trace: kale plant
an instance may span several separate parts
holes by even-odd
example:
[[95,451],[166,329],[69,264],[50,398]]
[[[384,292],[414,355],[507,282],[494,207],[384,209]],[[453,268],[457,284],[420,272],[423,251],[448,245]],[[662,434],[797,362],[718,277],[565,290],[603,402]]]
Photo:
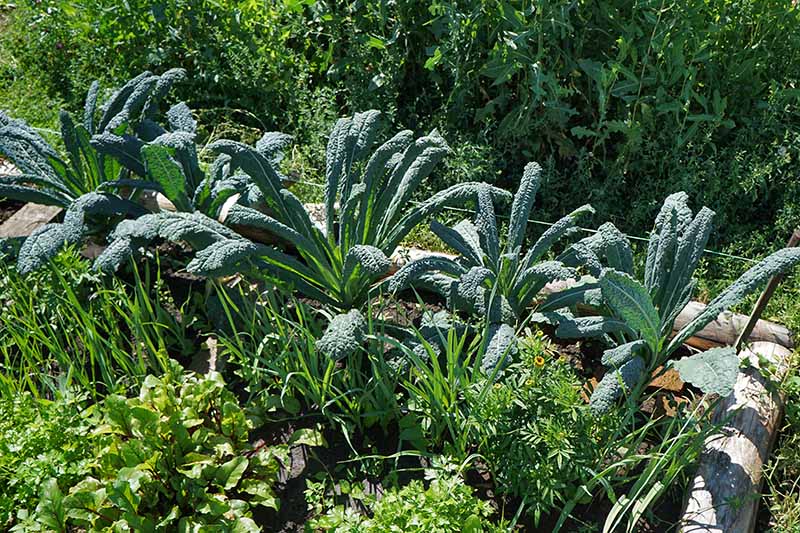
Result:
[[[520,322],[542,288],[551,281],[577,278],[578,271],[558,260],[543,260],[545,256],[556,242],[571,232],[580,217],[594,211],[586,204],[560,220],[550,228],[524,253],[523,246],[529,216],[541,179],[541,167],[536,163],[530,163],[526,166],[518,191],[514,197],[505,243],[501,243],[492,195],[485,185],[478,189],[475,221],[463,220],[453,227],[447,227],[435,220],[429,225],[435,234],[461,255],[455,260],[443,257],[427,257],[407,263],[389,280],[389,287],[392,292],[411,287],[433,290],[446,298],[451,307],[475,316],[485,317],[488,323],[487,345],[482,366],[487,372],[502,364],[515,349],[516,339],[514,327]],[[553,297],[541,303],[539,311],[555,310],[569,305],[563,298]]]
[[[155,122],[161,100],[175,82],[183,78],[184,71],[176,69],[159,76],[144,72],[120,88],[98,109],[99,84],[95,82],[88,91],[82,121],[77,124],[69,113],[61,111],[61,137],[66,153],[66,160],[31,127],[0,112],[0,154],[10,160],[17,170],[0,176],[0,196],[28,202],[60,206],[66,210],[62,223],[47,224],[33,232],[20,248],[18,264],[21,271],[28,272],[39,268],[66,244],[78,244],[90,232],[99,227],[103,227],[108,219],[142,215],[146,211],[130,198],[105,190],[118,188],[130,182],[130,177],[145,175],[144,166],[132,164],[124,165],[142,142],[136,135],[148,136],[160,128]],[[167,114],[173,118],[181,115],[181,108],[174,108]]]
[[[376,281],[390,270],[389,256],[412,228],[444,207],[473,199],[480,189],[491,198],[507,197],[508,193],[484,184],[462,183],[439,192],[417,206],[412,204],[413,193],[448,151],[445,141],[436,131],[415,140],[410,131],[400,132],[373,150],[381,125],[379,112],[369,111],[338,121],[330,136],[327,152],[325,202],[326,212],[323,227],[317,227],[297,197],[286,189],[271,157],[259,148],[228,140],[215,141],[208,148],[226,157],[223,161],[231,175],[245,174],[258,190],[261,210],[236,202],[229,204],[224,219],[225,225],[262,230],[295,246],[299,259],[276,248],[253,241],[200,213],[172,215],[163,215],[147,230],[165,238],[185,240],[187,236],[197,239],[194,246],[200,250],[186,268],[191,272],[211,276],[242,272],[266,277],[346,314],[332,321],[336,328],[345,327],[354,334],[345,336],[329,329],[319,347],[338,357],[355,350],[362,330],[357,324],[365,319],[359,313],[346,313],[365,304]],[[335,338],[348,341],[339,346]]]
[[[215,222],[222,212],[231,224],[241,224],[252,219],[261,220],[265,209],[263,195],[247,174],[232,168],[228,154],[219,154],[206,173],[200,168],[195,142],[196,125],[187,106],[175,106],[183,115],[170,114],[171,123],[180,124],[181,130],[161,133],[149,142],[139,146],[140,157],[129,159],[128,164],[141,165],[147,179],[130,182],[131,187],[155,191],[163,195],[174,207],[176,212],[162,211],[146,214],[134,220],[122,220],[108,236],[108,246],[95,262],[95,268],[107,273],[114,272],[126,261],[158,238],[185,241],[197,249],[203,249],[222,235],[238,238],[236,234]],[[278,132],[268,132],[258,142],[255,149],[273,165],[278,165],[283,155],[282,150],[292,137]]]
[[[606,412],[623,393],[637,393],[650,375],[660,367],[677,369],[683,379],[707,393],[717,393],[723,397],[731,393],[738,373],[739,360],[733,347],[715,348],[677,360],[669,360],[673,353],[689,338],[771,277],[800,263],[800,249],[786,248],[772,254],[751,268],[707,305],[704,310],[670,338],[676,318],[690,300],[697,284],[693,277],[712,228],[713,211],[704,207],[695,215],[688,206],[686,193],[680,192],[667,197],[658,215],[650,236],[643,280],[635,279],[632,263],[628,261],[616,261],[610,267],[600,270],[598,282],[604,304],[605,315],[578,317],[561,316],[556,334],[564,338],[605,337],[615,345],[603,353],[602,362],[609,369],[592,394],[591,407],[598,413]],[[601,250],[601,238],[596,235],[581,241],[575,248],[590,256]],[[590,263],[597,265],[600,261],[595,257]]]

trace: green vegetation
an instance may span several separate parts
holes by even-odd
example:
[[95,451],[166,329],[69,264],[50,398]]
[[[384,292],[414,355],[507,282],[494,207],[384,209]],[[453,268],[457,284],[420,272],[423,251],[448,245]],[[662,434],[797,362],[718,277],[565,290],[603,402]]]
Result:
[[0,486],[0,527],[5,528],[17,518],[30,513],[36,506],[40,492],[51,479],[64,485],[72,485],[84,477],[89,471],[94,458],[93,445],[99,438],[91,433],[96,424],[91,410],[85,410],[86,402],[79,397],[59,395],[54,401],[36,399],[29,392],[0,399]]
[[[0,529],[14,531],[269,531],[282,528],[346,531],[635,531],[667,529],[660,506],[679,505],[696,459],[723,423],[708,415],[731,390],[740,365],[733,348],[720,347],[678,358],[684,342],[724,309],[751,303],[758,288],[779,271],[789,276],[767,313],[800,328],[798,250],[775,250],[797,223],[800,167],[800,7],[789,0],[494,2],[165,0],[158,2],[27,0],[0,8],[0,155],[19,169],[0,176],[0,200],[33,201],[62,207],[63,213],[28,237],[0,240]],[[797,376],[780,384],[789,399],[786,427],[769,473],[769,527],[776,531],[797,529]],[[411,261],[394,273],[391,257],[400,244],[419,244],[458,255]],[[677,315],[694,296],[710,304],[672,338]],[[650,386],[650,376],[673,368],[687,384],[680,392]],[[322,202],[321,223],[308,214],[306,201]],[[688,199],[716,210],[717,234],[708,208],[692,213]],[[600,219],[596,230],[578,226],[590,212]],[[559,292],[541,292],[552,281],[571,282]],[[704,254],[706,246],[751,258]]]
[[276,482],[280,464],[287,461],[285,446],[249,446],[248,437],[252,424],[218,374],[213,372],[203,376],[186,375],[178,364],[172,364],[162,377],[147,376],[138,397],[129,399],[116,395],[108,396],[99,407],[103,418],[94,431],[100,441],[89,476],[76,483],[59,483],[55,480],[46,484],[35,513],[24,526],[27,531],[68,531],[67,526],[84,528],[93,531],[120,528],[142,531],[197,530],[208,526],[233,531],[250,532],[259,530],[251,517],[251,508],[259,505],[274,508],[279,505],[271,486]]
[[503,527],[493,524],[487,519],[493,512],[488,502],[479,500],[461,478],[455,465],[450,465],[440,459],[434,458],[434,467],[425,471],[427,489],[420,480],[415,480],[400,489],[392,489],[383,494],[380,500],[360,493],[354,496],[369,508],[372,517],[368,518],[348,508],[337,507],[311,522],[309,526],[312,531],[347,531],[369,533],[373,532],[398,531],[422,533],[432,531],[460,531],[469,533],[505,531]]

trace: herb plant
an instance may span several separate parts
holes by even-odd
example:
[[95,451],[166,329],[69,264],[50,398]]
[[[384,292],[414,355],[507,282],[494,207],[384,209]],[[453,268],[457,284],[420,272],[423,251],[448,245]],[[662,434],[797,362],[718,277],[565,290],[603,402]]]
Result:
[[311,531],[356,531],[364,533],[394,531],[426,533],[431,531],[444,532],[463,532],[474,533],[492,531],[506,531],[500,526],[492,524],[488,518],[493,514],[490,504],[477,498],[461,477],[456,467],[436,458],[434,468],[426,470],[427,487],[419,480],[414,480],[404,487],[387,490],[379,501],[363,494],[362,502],[370,507],[371,517],[361,515],[352,508],[336,507],[324,515],[313,520],[309,525]]
[[49,479],[54,479],[63,484],[73,484],[86,476],[94,458],[93,449],[98,437],[92,434],[93,419],[82,398],[61,396],[53,401],[38,399],[27,393],[0,398],[0,527],[4,530],[15,523],[17,516],[33,510],[41,490]]
[[586,477],[588,470],[597,466],[599,455],[599,428],[581,396],[581,381],[569,364],[559,359],[546,340],[541,334],[524,337],[520,342],[520,362],[515,363],[491,388],[478,384],[470,389],[466,398],[471,417],[471,432],[478,451],[487,461],[499,492],[523,499],[526,512],[538,523],[541,518],[571,499]]
[[[649,241],[643,280],[634,279],[632,264],[619,263],[602,270],[598,282],[609,315],[572,318],[562,316],[556,334],[564,338],[605,337],[613,339],[613,347],[604,352],[602,361],[609,369],[591,396],[591,407],[598,413],[606,412],[624,392],[636,394],[645,378],[661,367],[678,369],[682,379],[709,393],[716,393],[724,397],[731,393],[738,373],[739,360],[733,347],[715,348],[674,361],[669,358],[689,338],[774,275],[793,267],[800,261],[800,249],[787,248],[774,253],[751,268],[729,287],[711,301],[704,310],[670,338],[676,318],[690,300],[696,286],[693,276],[712,228],[713,211],[704,207],[695,216],[687,205],[688,195],[680,192],[667,197],[657,217]],[[595,235],[580,243],[584,252],[591,254],[599,242]]]

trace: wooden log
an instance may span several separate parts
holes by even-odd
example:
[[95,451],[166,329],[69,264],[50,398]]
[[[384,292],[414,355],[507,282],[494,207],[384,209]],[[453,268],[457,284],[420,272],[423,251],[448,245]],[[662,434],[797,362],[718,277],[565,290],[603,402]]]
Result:
[[[727,311],[720,314],[716,320],[710,323],[694,336],[694,346],[703,349],[717,345],[734,345],[740,333],[750,319],[747,315],[739,314]],[[790,331],[785,326],[764,320],[759,320],[755,325],[748,339],[753,342],[768,342],[777,344],[792,350],[795,345]],[[700,313],[706,306],[701,303],[692,301],[688,304],[676,319],[675,328],[680,329]]]
[[63,210],[59,207],[55,206],[47,206],[31,203],[27,203],[13,215],[0,225],[0,238],[27,237],[35,230],[54,219]]
[[773,380],[781,380],[788,370],[791,351],[775,343],[755,342],[740,355],[749,360],[751,367],[740,371],[733,393],[722,401],[713,415],[714,421],[724,421],[730,416],[723,429],[723,434],[709,439],[699,461],[698,469],[690,488],[680,526],[681,533],[751,533],[754,529],[763,476],[763,469],[775,439],[783,412],[783,400],[758,369],[761,357],[770,362],[776,371]]

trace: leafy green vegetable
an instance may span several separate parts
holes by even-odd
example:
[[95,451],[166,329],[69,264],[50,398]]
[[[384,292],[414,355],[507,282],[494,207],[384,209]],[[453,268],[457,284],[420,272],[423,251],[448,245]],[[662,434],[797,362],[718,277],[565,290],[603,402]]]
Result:
[[426,470],[426,476],[430,481],[428,488],[419,480],[414,480],[404,487],[387,489],[379,501],[367,496],[361,496],[363,503],[369,505],[371,517],[359,514],[353,508],[335,507],[323,515],[312,520],[308,527],[315,531],[356,531],[365,533],[395,531],[426,533],[431,531],[444,532],[462,532],[475,533],[489,531],[505,531],[505,529],[492,524],[487,518],[492,515],[492,509],[488,502],[478,499],[470,488],[451,466],[446,465],[442,471],[432,469]]
[[730,347],[715,348],[670,362],[671,366],[678,370],[683,380],[692,384],[707,393],[715,393],[722,397],[726,397],[732,393],[739,369],[739,359],[734,348]]
[[[590,263],[600,263],[601,255],[611,267],[602,269],[599,275],[599,284],[609,317],[599,316],[575,318],[560,316],[557,334],[568,337],[592,334],[610,339],[617,345],[604,353],[603,363],[615,370],[607,372],[592,395],[591,403],[596,412],[605,412],[622,393],[636,393],[637,386],[657,368],[665,364],[683,342],[774,275],[794,267],[800,260],[800,250],[787,248],[774,253],[751,268],[729,287],[711,301],[703,311],[670,339],[674,323],[678,315],[690,300],[696,285],[693,275],[699,262],[711,231],[713,212],[704,206],[695,216],[688,206],[686,193],[680,192],[668,197],[658,215],[650,236],[644,273],[641,281],[633,278],[632,263],[606,246],[594,236],[579,242],[578,247],[591,258]],[[673,363],[685,380],[698,386],[704,391],[728,395],[732,390],[738,365],[735,354],[730,349],[713,349]],[[614,250],[630,249],[629,245],[615,238]]]
[[63,224],[50,224],[31,235],[22,247],[19,265],[21,271],[28,272],[40,267],[49,260],[66,244],[79,244],[93,228],[102,228],[109,218],[140,215],[143,211],[122,197],[105,193],[104,208],[98,203],[99,189],[113,182],[126,181],[133,175],[143,176],[146,170],[136,157],[141,142],[130,134],[152,128],[158,107],[158,100],[166,94],[172,84],[183,78],[183,71],[176,69],[159,76],[144,72],[127,83],[113,94],[99,110],[99,121],[97,106],[98,82],[92,85],[86,98],[83,121],[77,125],[67,112],[61,111],[61,137],[68,156],[66,160],[33,129],[23,122],[11,119],[0,111],[0,155],[10,159],[17,171],[0,175],[0,197],[63,207],[67,210]]
[[22,510],[33,511],[39,494],[51,479],[64,484],[74,484],[88,473],[93,458],[93,447],[100,438],[91,433],[93,422],[90,410],[86,410],[81,398],[59,398],[52,402],[33,398],[30,394],[20,394],[14,398],[0,399],[0,526],[4,529],[16,522],[15,518]]
[[[465,219],[450,229],[434,220],[430,227],[444,242],[462,255],[456,260],[438,257],[424,258],[405,264],[389,281],[389,289],[394,292],[410,287],[431,289],[446,297],[450,306],[487,319],[490,324],[485,358],[482,366],[489,371],[506,359],[498,350],[513,350],[514,341],[509,332],[521,319],[542,288],[550,281],[577,278],[577,271],[558,260],[548,261],[541,260],[553,244],[569,233],[581,216],[593,212],[590,206],[584,206],[565,217],[543,234],[524,255],[522,248],[531,208],[541,180],[541,167],[536,163],[529,163],[526,167],[518,190],[513,201],[508,231],[503,245],[499,235],[492,195],[486,186],[479,190],[477,196],[477,209],[474,222]],[[564,307],[565,303],[554,298],[539,305],[539,311],[544,313]]]
[[104,422],[94,431],[104,442],[96,451],[95,464],[89,475],[77,483],[46,483],[35,515],[36,521],[48,530],[64,531],[75,526],[93,531],[118,528],[140,531],[192,531],[210,528],[232,531],[260,531],[251,516],[253,506],[277,509],[278,501],[272,487],[277,480],[280,465],[288,460],[286,446],[249,445],[248,437],[253,425],[218,373],[211,372],[203,377],[185,372],[176,362],[162,378],[147,376],[137,398],[109,396],[100,407]]

